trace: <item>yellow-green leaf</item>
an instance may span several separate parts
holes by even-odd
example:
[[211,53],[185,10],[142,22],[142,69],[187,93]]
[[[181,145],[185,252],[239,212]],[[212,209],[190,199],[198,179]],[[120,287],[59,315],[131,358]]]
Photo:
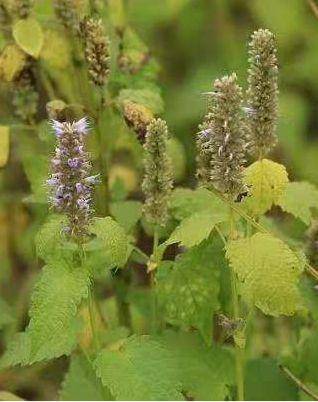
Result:
[[256,233],[251,237],[230,242],[227,248],[226,256],[229,260],[231,265],[241,282],[240,285],[241,292],[248,302],[254,304],[266,314],[275,316],[282,315],[292,315],[302,308],[301,296],[298,287],[298,281],[304,265],[303,259],[299,257],[282,241],[268,234],[260,233]]
[[282,165],[267,159],[263,159],[252,164],[245,171],[245,182],[250,188],[250,197],[247,197],[244,203],[244,207],[247,209],[248,213],[254,216],[258,216],[267,212],[272,206],[272,205],[277,203],[286,188],[288,181],[288,175],[284,166]]
[[22,70],[25,64],[26,58],[25,54],[19,47],[14,44],[10,44],[5,47],[0,56],[0,78],[6,82],[10,82],[14,80]]
[[192,247],[199,244],[210,235],[211,231],[214,229],[215,225],[224,221],[227,219],[226,213],[214,212],[206,210],[204,211],[198,212],[183,220],[177,228],[173,232],[169,238],[165,243],[167,245],[180,242],[179,243],[186,247]]
[[9,127],[7,126],[0,126],[0,167],[1,167],[5,166],[8,160],[9,154],[10,135]]
[[13,36],[18,46],[28,54],[36,58],[40,55],[44,40],[43,32],[41,26],[38,21],[32,18],[23,19],[16,22],[13,27]]
[[318,189],[313,185],[309,183],[305,182],[290,182],[287,186],[284,192],[278,201],[278,205],[286,212],[290,213],[296,217],[302,220],[305,224],[310,225],[312,218],[312,213],[311,209],[318,209]]

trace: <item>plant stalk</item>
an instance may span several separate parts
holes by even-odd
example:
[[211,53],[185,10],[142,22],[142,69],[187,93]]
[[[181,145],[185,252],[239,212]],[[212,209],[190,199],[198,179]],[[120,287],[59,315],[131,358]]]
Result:
[[[237,398],[240,402],[244,400],[244,351],[241,346],[237,344],[236,340],[234,338],[235,348],[235,360],[236,374],[237,394]],[[233,316],[234,320],[238,320],[240,317],[240,309],[236,283],[236,277],[233,268],[229,265],[230,271],[231,290],[232,298],[233,312]],[[229,239],[232,240],[234,239],[235,227],[234,218],[232,209],[230,209],[230,228]]]

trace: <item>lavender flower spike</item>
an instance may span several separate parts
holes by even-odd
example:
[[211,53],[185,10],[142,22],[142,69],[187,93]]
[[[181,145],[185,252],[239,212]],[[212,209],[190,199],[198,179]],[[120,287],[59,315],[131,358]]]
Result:
[[50,176],[46,183],[49,188],[49,201],[51,205],[57,212],[64,213],[68,219],[68,226],[64,228],[64,232],[77,241],[82,241],[87,233],[88,226],[92,212],[92,192],[94,185],[98,183],[97,176],[90,175],[92,167],[89,159],[89,155],[85,149],[85,138],[89,131],[88,122],[88,118],[83,118],[78,121],[70,122],[59,122],[53,119],[51,123],[57,139],[57,144],[51,166],[52,171]]

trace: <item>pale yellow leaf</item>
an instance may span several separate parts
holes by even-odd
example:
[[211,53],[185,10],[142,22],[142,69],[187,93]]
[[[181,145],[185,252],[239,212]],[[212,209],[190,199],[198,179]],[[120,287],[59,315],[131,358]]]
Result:
[[16,22],[13,27],[13,36],[18,46],[28,54],[33,57],[38,58],[40,54],[43,45],[44,39],[44,35],[41,26],[38,21],[33,18],[29,18],[27,19],[23,19]]

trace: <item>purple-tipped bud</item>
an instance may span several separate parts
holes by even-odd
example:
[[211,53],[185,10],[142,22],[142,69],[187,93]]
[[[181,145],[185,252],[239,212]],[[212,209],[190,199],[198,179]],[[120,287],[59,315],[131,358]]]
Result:
[[59,122],[54,119],[51,123],[57,139],[57,146],[55,150],[55,154],[52,160],[52,172],[51,177],[47,180],[47,184],[50,188],[50,193],[49,202],[56,210],[65,214],[68,218],[69,223],[63,232],[80,241],[87,233],[87,229],[91,214],[91,193],[93,185],[97,183],[97,176],[91,176],[91,164],[89,160],[89,156],[85,149],[85,144],[84,140],[89,131],[88,122],[87,118],[83,118],[76,122]]

